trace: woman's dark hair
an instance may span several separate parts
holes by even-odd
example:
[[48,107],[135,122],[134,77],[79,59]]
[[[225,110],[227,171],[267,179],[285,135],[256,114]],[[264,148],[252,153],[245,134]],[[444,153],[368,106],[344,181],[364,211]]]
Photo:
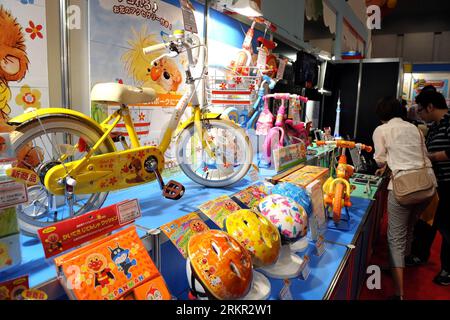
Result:
[[424,108],[425,108],[430,104],[431,104],[437,109],[448,109],[448,107],[445,98],[441,93],[435,91],[431,91],[430,90],[426,91],[422,91],[416,98],[416,103],[420,105]]
[[424,87],[423,88],[421,91],[422,92],[437,92],[436,86],[435,88],[433,85],[428,85]]
[[404,111],[401,102],[397,99],[394,97],[390,96],[384,98],[379,101],[377,105],[376,112],[377,116],[379,117],[381,121],[389,121],[394,118],[403,118],[404,116]]

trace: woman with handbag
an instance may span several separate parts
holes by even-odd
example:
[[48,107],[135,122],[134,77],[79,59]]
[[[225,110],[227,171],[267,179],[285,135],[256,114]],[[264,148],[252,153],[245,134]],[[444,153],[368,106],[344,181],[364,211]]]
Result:
[[378,165],[384,169],[388,166],[392,172],[392,177],[388,187],[389,192],[388,199],[388,240],[391,266],[396,292],[394,299],[403,300],[403,270],[405,266],[405,259],[410,253],[414,226],[419,216],[435,195],[437,183],[429,158],[428,160],[424,137],[418,128],[402,119],[403,112],[401,102],[393,97],[386,97],[378,103],[376,112],[383,124],[374,130],[373,137],[375,151],[374,158]]

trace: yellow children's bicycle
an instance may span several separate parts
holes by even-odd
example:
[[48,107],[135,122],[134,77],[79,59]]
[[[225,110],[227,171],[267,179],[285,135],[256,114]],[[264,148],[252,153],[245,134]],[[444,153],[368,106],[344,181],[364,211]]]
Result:
[[[164,43],[145,48],[144,55],[164,49],[168,51],[150,64],[152,65],[164,57],[174,58],[181,53],[187,53],[188,64],[185,68],[187,89],[178,103],[161,137],[159,146],[141,146],[127,105],[152,102],[157,96],[152,88],[139,88],[116,83],[97,84],[92,88],[91,99],[96,102],[120,104],[120,108],[101,123],[73,110],[58,108],[43,109],[24,114],[9,121],[10,125],[17,126],[12,138],[19,162],[6,172],[12,178],[27,183],[30,201],[17,209],[22,231],[32,235],[37,233],[37,229],[67,218],[99,208],[105,200],[109,191],[118,190],[158,180],[164,197],[175,200],[181,198],[185,191],[184,186],[175,181],[164,182],[161,174],[164,169],[164,154],[171,144],[175,143],[176,158],[183,172],[192,180],[207,187],[223,187],[236,183],[247,174],[253,159],[253,152],[250,140],[244,130],[232,122],[221,118],[221,114],[212,114],[201,108],[197,94],[198,87],[206,73],[205,61],[206,49],[197,36],[180,30],[176,32]],[[114,129],[123,120],[132,146],[128,146],[123,136],[115,134]],[[180,121],[188,106],[192,107],[189,119],[184,122]],[[118,151],[114,142],[122,142],[126,150]]]

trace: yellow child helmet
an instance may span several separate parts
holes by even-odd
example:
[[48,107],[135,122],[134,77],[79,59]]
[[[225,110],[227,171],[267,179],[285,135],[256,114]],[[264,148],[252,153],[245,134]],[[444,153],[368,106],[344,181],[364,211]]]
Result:
[[234,238],[240,242],[251,254],[254,266],[261,267],[272,265],[278,260],[281,244],[281,240],[279,232],[276,226],[271,223],[268,219],[260,214],[250,210],[239,210],[228,216],[225,222],[226,231]]

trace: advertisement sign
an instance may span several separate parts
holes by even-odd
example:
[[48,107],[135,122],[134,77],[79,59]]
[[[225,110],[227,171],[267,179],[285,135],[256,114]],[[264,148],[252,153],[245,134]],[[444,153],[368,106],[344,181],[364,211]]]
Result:
[[71,219],[61,221],[51,226],[38,230],[39,237],[43,246],[46,258],[57,255],[67,250],[78,246],[84,243],[105,235],[124,226],[132,223],[141,216],[141,211],[137,199],[126,201],[107,207],[78,216]]
[[[159,144],[161,132],[164,128],[164,124],[169,121],[175,106],[185,90],[185,77],[184,68],[188,63],[186,54],[180,54],[176,59],[165,57],[151,65],[155,59],[169,51],[161,50],[148,55],[143,55],[143,48],[168,41],[168,36],[172,35],[175,30],[185,28],[183,20],[183,10],[179,7],[166,1],[152,1],[93,0],[89,2],[90,18],[90,65],[91,87],[98,83],[105,82],[116,82],[139,87],[151,87],[157,92],[157,99],[143,104],[130,106],[132,118],[142,146]],[[117,109],[118,105],[108,105],[92,102],[91,109],[92,117],[98,121],[102,121]],[[189,1],[183,1],[185,8],[184,12],[193,11]],[[125,133],[125,125],[121,122],[118,126],[119,131]],[[165,157],[171,160],[173,150],[169,150]],[[195,19],[188,19],[193,32]],[[197,21],[202,21],[198,13],[194,12]],[[203,28],[202,23],[198,27]]]
[[0,69],[0,122],[21,114],[26,110],[30,108],[38,109],[48,107],[49,103],[48,83],[46,9],[46,0],[23,1],[11,0],[0,0],[0,22],[2,35],[0,46],[0,56],[9,58],[3,60]]

